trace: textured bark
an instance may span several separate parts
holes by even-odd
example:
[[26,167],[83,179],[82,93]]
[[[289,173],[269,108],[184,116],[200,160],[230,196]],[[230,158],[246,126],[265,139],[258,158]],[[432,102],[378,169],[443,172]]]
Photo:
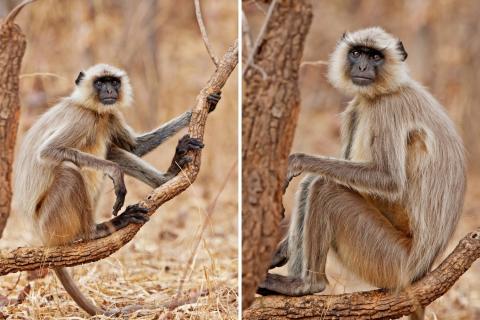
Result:
[[25,52],[26,44],[26,39],[19,26],[14,23],[14,18],[21,8],[16,7],[0,26],[0,238],[1,238],[10,213],[12,194],[11,177],[15,143],[18,128],[20,111],[19,94],[19,76],[22,60]]
[[[27,270],[32,270],[42,267],[74,266],[99,260],[109,256],[130,241],[139,230],[141,226],[133,224],[118,231],[107,237],[87,242],[82,242],[67,246],[49,247],[20,248],[9,251],[0,251],[0,275]],[[208,112],[206,99],[209,94],[220,91],[237,64],[238,60],[238,54],[237,43],[235,43],[222,58],[218,68],[197,97],[196,104],[192,111],[192,116],[189,128],[189,133],[191,137],[203,140],[204,130]],[[153,191],[139,204],[149,209],[149,214],[152,215],[156,209],[188,188],[196,179],[201,163],[201,151],[191,153],[193,160],[183,172],[168,182]]]
[[269,263],[278,240],[278,228],[283,215],[282,198],[282,188],[286,174],[287,158],[290,152],[298,116],[300,95],[298,85],[298,74],[304,43],[312,18],[311,2],[302,0],[280,0],[276,5],[268,22],[263,39],[253,59],[254,66],[249,66],[244,76],[245,95],[243,100],[242,155],[242,179],[243,183],[242,192],[243,211],[242,216],[242,259],[243,263],[242,278],[242,309],[247,308],[253,300],[257,286],[264,279]]
[[274,296],[258,298],[248,311],[244,312],[243,320],[254,319],[301,319],[305,318],[314,319],[393,319],[410,314],[420,305],[426,306],[445,293],[458,279],[480,256],[480,228],[478,230],[467,235],[462,239],[452,253],[433,271],[417,282],[398,293],[389,292],[385,290],[378,290],[337,295],[314,295],[299,297]]

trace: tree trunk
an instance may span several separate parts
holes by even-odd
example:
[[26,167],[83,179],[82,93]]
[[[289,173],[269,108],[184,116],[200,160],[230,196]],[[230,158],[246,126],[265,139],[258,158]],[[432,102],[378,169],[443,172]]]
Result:
[[253,65],[248,66],[244,75],[245,91],[243,102],[242,155],[243,160],[242,179],[243,183],[242,192],[243,209],[242,216],[242,234],[243,238],[242,257],[243,261],[242,282],[242,308],[246,309],[252,303],[256,289],[265,276],[273,253],[278,242],[279,225],[283,215],[282,198],[283,185],[286,174],[287,158],[290,152],[298,116],[300,96],[298,85],[298,73],[303,51],[304,42],[312,19],[312,9],[309,1],[279,0],[267,23],[263,39],[259,45],[253,60]]
[[15,144],[19,121],[20,108],[19,99],[19,76],[22,59],[24,55],[26,46],[26,39],[20,28],[13,21],[17,12],[14,10],[15,14],[7,18],[0,26],[0,239],[2,235],[9,216],[12,196],[11,176]]

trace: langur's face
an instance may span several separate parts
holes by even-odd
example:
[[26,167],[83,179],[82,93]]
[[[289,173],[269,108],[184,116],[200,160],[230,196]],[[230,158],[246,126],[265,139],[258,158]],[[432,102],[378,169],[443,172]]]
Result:
[[385,61],[384,56],[381,51],[371,48],[363,46],[355,46],[348,51],[347,58],[349,64],[350,72],[350,76],[352,81],[355,85],[362,86],[367,86],[375,82],[381,68]]
[[121,82],[120,78],[115,77],[111,76],[105,76],[97,78],[93,81],[93,86],[96,91],[98,99],[102,104],[107,105],[111,105],[117,102],[119,97],[119,93],[121,86]]

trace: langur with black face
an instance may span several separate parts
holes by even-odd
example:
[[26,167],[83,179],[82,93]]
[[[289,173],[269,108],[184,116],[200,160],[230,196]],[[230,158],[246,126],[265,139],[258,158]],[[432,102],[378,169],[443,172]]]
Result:
[[[354,97],[342,115],[342,155],[340,159],[296,153],[289,157],[287,182],[303,173],[308,173],[299,188],[297,208],[292,217],[288,235],[281,243],[273,259],[271,268],[288,263],[288,277],[269,273],[259,289],[259,293],[267,294],[304,295],[323,291],[328,282],[325,273],[327,253],[331,248],[343,264],[366,281],[380,288],[399,289],[423,277],[430,269],[435,260],[444,250],[458,222],[463,204],[466,181],[464,149],[461,139],[443,108],[427,90],[409,76],[405,62],[407,55],[402,42],[380,28],[376,27],[344,34],[330,60],[328,76],[331,83],[341,91]],[[424,319],[424,309],[419,307],[410,319]]]
[[[71,96],[65,98],[47,112],[30,128],[23,141],[16,160],[14,184],[14,201],[16,209],[32,221],[43,243],[48,246],[68,244],[78,240],[86,240],[105,237],[131,223],[144,224],[148,219],[147,209],[136,206],[128,206],[124,212],[117,216],[124,203],[126,192],[124,173],[132,176],[155,188],[163,184],[178,174],[183,167],[191,161],[186,152],[203,148],[203,143],[186,135],[179,141],[173,160],[167,172],[162,173],[140,158],[154,149],[170,137],[189,124],[192,113],[188,111],[153,131],[143,135],[136,135],[126,123],[120,110],[132,104],[132,92],[128,77],[124,71],[105,64],[98,64],[81,73],[75,81],[76,87]],[[113,212],[114,218],[104,223],[94,224],[94,210],[98,198],[99,188],[105,174],[112,179],[116,196]],[[81,293],[64,267],[54,270],[66,290],[79,306],[91,315],[105,313]],[[220,98],[220,94],[212,94],[207,98],[212,112]]]

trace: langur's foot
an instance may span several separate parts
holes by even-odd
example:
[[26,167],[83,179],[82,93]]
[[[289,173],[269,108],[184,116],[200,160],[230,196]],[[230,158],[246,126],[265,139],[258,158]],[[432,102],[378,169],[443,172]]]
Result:
[[325,289],[326,285],[326,279],[324,280],[313,282],[307,282],[300,278],[291,277],[275,274],[268,273],[265,281],[261,284],[257,290],[257,293],[263,295],[271,295],[280,294],[290,296],[300,296],[312,294],[321,292]]

